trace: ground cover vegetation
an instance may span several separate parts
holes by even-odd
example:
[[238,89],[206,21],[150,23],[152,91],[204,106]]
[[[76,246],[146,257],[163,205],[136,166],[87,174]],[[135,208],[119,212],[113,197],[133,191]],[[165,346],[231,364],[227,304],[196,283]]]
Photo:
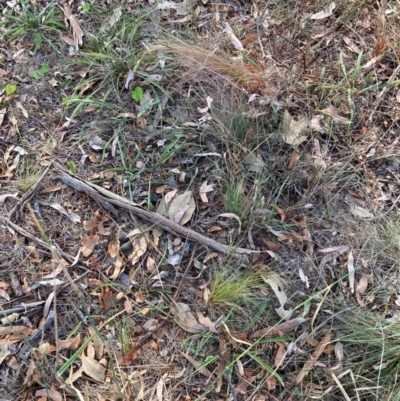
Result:
[[0,400],[314,400],[400,400],[399,366],[400,154],[400,76],[399,45],[400,2],[394,0],[326,1],[235,0],[227,2],[208,0],[165,1],[157,0],[13,0],[0,3]]

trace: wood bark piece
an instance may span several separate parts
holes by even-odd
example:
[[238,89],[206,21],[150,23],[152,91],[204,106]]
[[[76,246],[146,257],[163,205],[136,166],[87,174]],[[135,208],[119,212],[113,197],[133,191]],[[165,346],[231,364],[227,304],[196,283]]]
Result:
[[94,184],[90,183],[71,175],[60,166],[55,163],[56,167],[61,174],[54,178],[61,181],[65,184],[87,194],[100,204],[107,210],[117,216],[120,215],[114,206],[129,210],[135,215],[169,232],[195,242],[200,243],[219,252],[235,256],[260,254],[261,252],[222,244],[216,241],[179,224],[158,213],[149,211],[125,198]]

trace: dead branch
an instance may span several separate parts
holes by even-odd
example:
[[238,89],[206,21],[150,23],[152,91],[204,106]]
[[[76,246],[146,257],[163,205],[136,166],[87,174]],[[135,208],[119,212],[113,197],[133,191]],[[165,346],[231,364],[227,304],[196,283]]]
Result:
[[192,241],[202,244],[219,252],[235,256],[260,254],[262,252],[239,248],[221,244],[214,240],[196,232],[189,228],[182,226],[177,223],[158,213],[149,211],[123,197],[122,197],[94,184],[90,183],[71,175],[55,162],[56,167],[62,175],[56,176],[55,179],[59,179],[65,184],[87,194],[100,204],[107,210],[118,217],[119,214],[113,205],[129,210],[135,215],[159,227],[164,230]]

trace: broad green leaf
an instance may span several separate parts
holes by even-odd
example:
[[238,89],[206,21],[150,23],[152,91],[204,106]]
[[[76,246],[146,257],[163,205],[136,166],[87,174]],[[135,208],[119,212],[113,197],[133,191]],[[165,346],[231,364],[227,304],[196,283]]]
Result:
[[83,3],[82,6],[82,11],[85,13],[89,11],[90,9],[90,4],[86,3]]
[[132,91],[131,95],[132,99],[136,101],[140,101],[143,98],[144,94],[143,89],[141,87],[137,87]]
[[38,80],[39,79],[43,76],[42,75],[39,71],[32,71],[31,74],[33,78]]
[[5,89],[5,91],[7,95],[11,95],[15,93],[17,88],[15,85],[10,84],[6,84]]
[[39,70],[40,73],[45,74],[49,72],[50,70],[50,68],[48,64],[46,63],[42,65]]

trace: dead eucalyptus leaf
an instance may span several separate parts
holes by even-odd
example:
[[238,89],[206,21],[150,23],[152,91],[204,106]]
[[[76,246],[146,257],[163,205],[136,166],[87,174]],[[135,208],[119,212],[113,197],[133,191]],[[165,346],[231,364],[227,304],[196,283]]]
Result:
[[208,328],[211,332],[215,333],[219,333],[219,332],[215,327],[215,322],[212,322],[210,318],[206,316],[205,316],[199,311],[197,311],[197,316],[200,323]]
[[307,136],[300,134],[309,127],[309,121],[307,117],[303,116],[299,116],[297,121],[294,119],[286,109],[283,116],[282,126],[281,131],[282,129],[282,138],[284,142],[295,147],[299,145],[303,142],[307,140]]
[[353,40],[347,37],[344,37],[343,40],[346,44],[349,49],[353,52],[360,55],[361,51],[357,45],[355,44]]
[[83,45],[83,41],[82,39],[84,34],[76,17],[72,12],[72,11],[68,5],[64,4],[64,15],[65,17],[69,22],[70,27],[72,31],[74,42],[74,47],[79,50],[79,45]]
[[184,193],[176,196],[175,196],[171,202],[168,208],[168,213],[170,218],[179,224],[182,225],[186,224],[191,218],[195,210],[195,202],[192,195],[192,191],[188,191]]
[[352,251],[350,251],[348,255],[348,261],[347,266],[349,274],[348,273],[349,282],[349,286],[351,290],[352,293],[354,293],[354,278],[355,272],[354,263],[354,259]]
[[106,368],[97,361],[95,359],[87,357],[88,356],[83,355],[82,358],[82,367],[84,372],[90,377],[96,381],[99,382],[103,383],[105,379],[105,376]]
[[344,124],[350,124],[351,122],[352,121],[347,118],[339,115],[339,111],[337,108],[333,107],[330,107],[320,110],[320,112],[331,117],[334,122],[336,122]]
[[203,325],[198,322],[193,314],[190,310],[190,308],[187,304],[181,303],[175,303],[171,308],[171,312],[176,318],[178,325],[182,327],[186,331],[190,333],[198,333],[202,332],[206,330],[206,326]]
[[233,32],[230,26],[226,21],[224,24],[224,30],[227,34],[232,43],[237,51],[243,51],[244,49],[243,45]]
[[214,190],[214,184],[207,184],[207,181],[206,181],[200,186],[199,193],[200,197],[203,203],[208,203],[207,192],[210,192]]
[[63,401],[63,397],[62,394],[55,390],[49,389],[39,389],[41,390],[37,390],[35,394],[35,397],[44,397],[44,399],[50,399],[53,401]]
[[353,204],[351,204],[350,207],[350,211],[354,216],[362,218],[373,218],[374,216],[373,214],[366,209],[360,206]]
[[333,14],[333,10],[337,7],[336,6],[335,2],[331,2],[328,7],[321,11],[314,14],[312,14],[310,18],[314,20],[317,20],[326,18],[332,15]]
[[360,279],[356,287],[356,292],[362,295],[363,294],[364,294],[368,286],[368,277],[367,275],[363,275]]
[[82,254],[86,257],[90,255],[93,251],[99,240],[99,236],[95,235],[93,237],[91,236],[87,236],[83,239],[81,243],[82,247]]

